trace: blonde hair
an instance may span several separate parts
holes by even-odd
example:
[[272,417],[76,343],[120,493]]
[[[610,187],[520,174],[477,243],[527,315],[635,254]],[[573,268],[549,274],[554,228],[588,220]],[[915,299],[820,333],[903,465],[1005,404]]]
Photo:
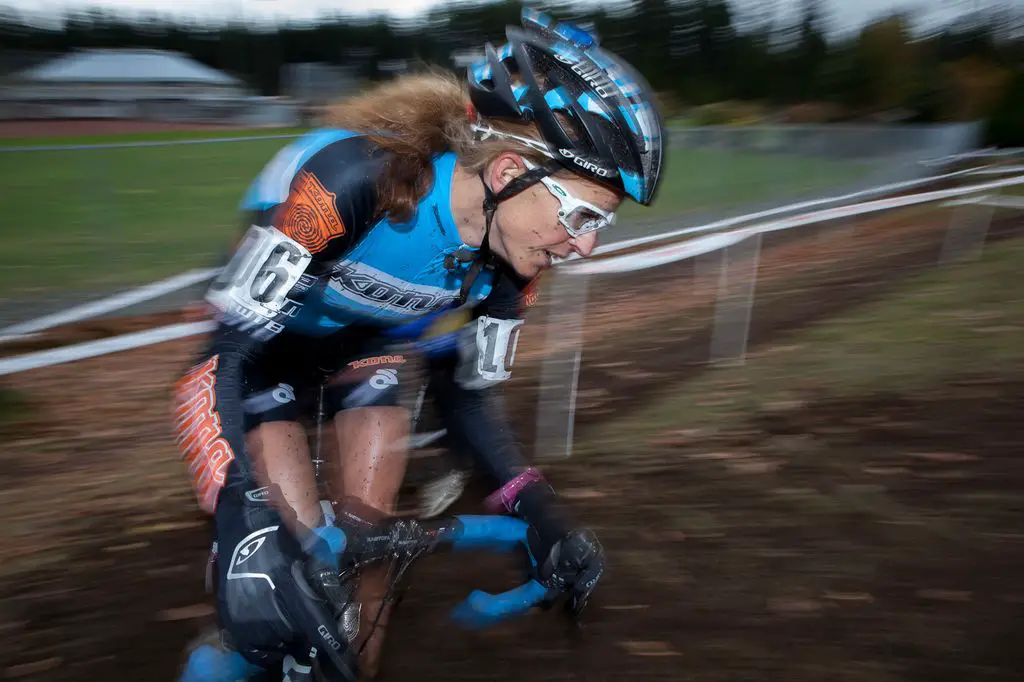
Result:
[[[400,222],[410,220],[418,203],[429,189],[433,176],[432,157],[438,153],[455,152],[462,168],[471,173],[480,172],[502,152],[513,151],[541,164],[543,156],[523,142],[505,138],[477,139],[471,127],[469,93],[463,82],[452,72],[434,69],[425,73],[402,76],[377,86],[361,94],[330,106],[326,111],[323,121],[325,125],[363,133],[372,143],[392,153],[378,188],[378,214]],[[486,125],[499,132],[540,140],[539,130],[532,124],[488,120]]]

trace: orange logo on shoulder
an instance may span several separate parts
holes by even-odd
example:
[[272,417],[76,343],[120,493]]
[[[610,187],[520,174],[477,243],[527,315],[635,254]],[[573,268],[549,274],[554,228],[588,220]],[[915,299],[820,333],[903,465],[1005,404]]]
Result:
[[301,170],[293,182],[289,197],[276,214],[276,222],[281,232],[305,247],[313,254],[325,249],[329,241],[346,233],[346,228],[336,206],[336,194],[328,191],[313,173]]

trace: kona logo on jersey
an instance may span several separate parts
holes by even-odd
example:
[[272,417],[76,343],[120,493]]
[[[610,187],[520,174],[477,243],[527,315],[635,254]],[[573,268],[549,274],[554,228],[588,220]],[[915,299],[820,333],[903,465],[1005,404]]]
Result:
[[333,290],[351,300],[361,304],[395,313],[423,313],[448,306],[457,299],[457,292],[438,287],[414,284],[394,277],[363,263],[344,261],[335,266],[329,286]]
[[367,367],[376,366],[383,364],[405,364],[407,359],[402,355],[380,355],[353,361],[347,364],[351,369],[359,369]]
[[577,155],[568,149],[558,149],[563,156],[572,160],[574,164],[601,177],[611,177],[613,172]]

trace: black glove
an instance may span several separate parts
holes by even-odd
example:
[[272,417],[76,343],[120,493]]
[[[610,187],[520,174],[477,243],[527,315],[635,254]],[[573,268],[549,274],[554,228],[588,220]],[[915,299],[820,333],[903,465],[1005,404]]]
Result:
[[589,529],[574,530],[553,545],[547,554],[543,555],[539,536],[532,528],[529,535],[530,550],[537,562],[535,579],[550,589],[550,600],[564,594],[568,596],[567,609],[575,618],[580,615],[604,573],[605,567],[604,551],[595,534]]
[[405,559],[434,549],[443,533],[451,524],[450,519],[424,523],[414,519],[385,515],[357,501],[346,499],[340,507],[334,524],[348,536],[344,559],[363,565],[394,559]]
[[325,665],[340,679],[356,680],[357,671],[354,652],[349,651],[347,638],[340,632],[337,623],[337,601],[344,598],[342,586],[331,582],[331,576],[337,576],[336,563],[330,559],[340,553],[338,529],[331,529],[335,537],[326,539],[311,533],[300,541],[286,527],[277,511],[268,504],[239,504],[224,500],[223,496],[216,512],[218,543],[223,553],[219,561],[218,604],[223,628],[233,648],[254,664],[270,669],[278,665],[287,653],[302,661],[314,646]]

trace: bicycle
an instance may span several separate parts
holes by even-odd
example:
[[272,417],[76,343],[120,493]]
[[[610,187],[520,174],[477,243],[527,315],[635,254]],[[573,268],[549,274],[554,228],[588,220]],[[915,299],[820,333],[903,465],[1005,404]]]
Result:
[[[399,564],[390,581],[382,605],[398,601],[395,596],[400,581],[418,558],[446,546],[455,551],[466,549],[490,549],[508,553],[522,545],[534,570],[537,562],[529,551],[526,539],[528,524],[513,517],[501,515],[462,515],[441,520],[436,518],[456,501],[464,489],[469,473],[457,467],[431,483],[447,490],[447,494],[421,506],[417,518],[396,517],[397,527],[408,531],[404,537],[388,536],[381,546],[363,550],[352,565],[339,575],[339,584],[349,586],[347,603],[337,606],[341,631],[354,642],[353,625],[359,621],[358,604],[351,600],[354,591],[351,587],[364,567],[386,561]],[[532,577],[519,586],[498,594],[474,590],[450,612],[451,619],[465,627],[480,629],[523,613],[542,602],[549,591]],[[447,309],[426,315],[410,323],[389,329],[384,334],[395,341],[395,351],[430,356],[456,352],[463,314],[457,309]],[[249,663],[239,654],[226,652],[209,644],[197,646],[191,653],[179,682],[235,682],[266,671]],[[314,650],[302,661],[288,655],[282,666],[281,682],[305,682],[319,679],[316,664],[322,655],[332,656],[335,652]],[[409,450],[421,448],[446,438],[445,429],[418,433],[428,382],[422,379],[412,408]],[[315,411],[315,431],[311,451],[315,481],[322,487],[324,400],[326,380],[319,386]],[[321,502],[327,522],[332,525],[338,520],[334,507],[325,494]],[[212,569],[219,550],[214,542],[207,574],[207,591],[212,591]],[[345,671],[345,660],[332,661],[334,668]]]
[[[536,567],[536,561],[530,552],[527,541],[528,523],[510,516],[490,515],[462,515],[426,522],[410,519],[396,519],[386,535],[379,533],[353,534],[350,561],[339,573],[339,582],[347,596],[346,603],[333,605],[344,620],[353,606],[354,582],[363,568],[389,560],[398,562],[398,568],[389,583],[384,603],[393,601],[398,584],[416,560],[440,549],[455,551],[482,549],[510,553],[520,546],[526,550],[531,566]],[[522,614],[543,602],[549,590],[532,576],[518,586],[496,595],[475,589],[449,612],[450,618],[464,628],[481,629]],[[267,672],[248,662],[239,653],[222,651],[211,644],[203,644],[192,651],[179,682],[234,682]],[[282,682],[334,681],[355,682],[355,676],[347,658],[329,649],[319,653],[314,647],[303,661],[288,655],[282,666]],[[326,676],[321,662],[325,656],[330,662],[333,676]]]

